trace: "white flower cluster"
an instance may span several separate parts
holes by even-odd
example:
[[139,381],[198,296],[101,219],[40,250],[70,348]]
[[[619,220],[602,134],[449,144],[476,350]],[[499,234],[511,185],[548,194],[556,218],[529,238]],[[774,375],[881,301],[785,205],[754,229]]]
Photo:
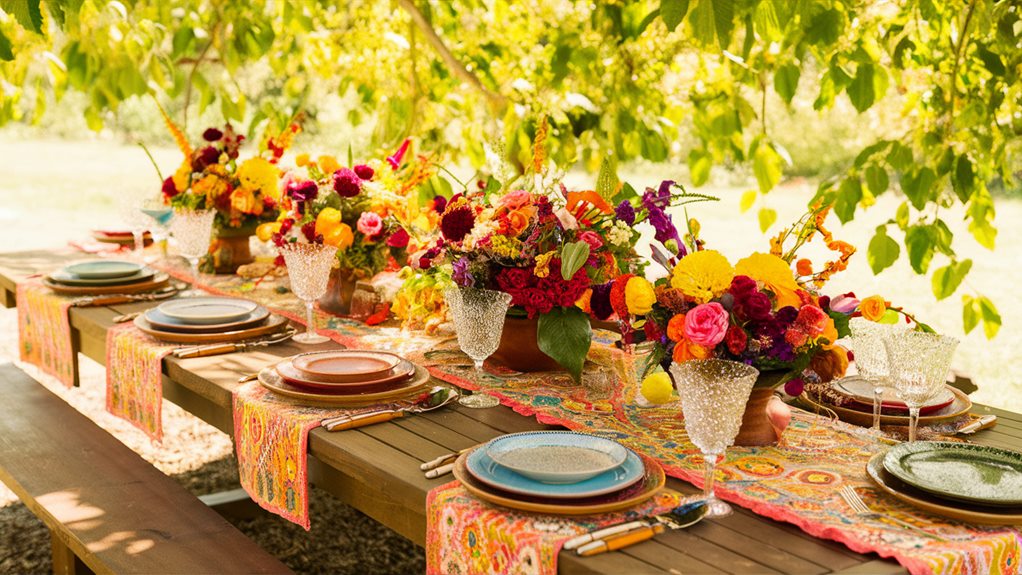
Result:
[[632,237],[632,229],[626,222],[618,220],[607,231],[607,238],[612,245],[623,247],[629,245]]

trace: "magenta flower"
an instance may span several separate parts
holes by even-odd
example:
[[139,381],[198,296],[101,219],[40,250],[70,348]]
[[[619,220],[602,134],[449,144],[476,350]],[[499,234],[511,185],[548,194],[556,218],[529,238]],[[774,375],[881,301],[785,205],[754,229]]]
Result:
[[360,216],[357,225],[357,229],[366,236],[370,238],[380,233],[383,228],[382,218],[374,212],[363,212]]

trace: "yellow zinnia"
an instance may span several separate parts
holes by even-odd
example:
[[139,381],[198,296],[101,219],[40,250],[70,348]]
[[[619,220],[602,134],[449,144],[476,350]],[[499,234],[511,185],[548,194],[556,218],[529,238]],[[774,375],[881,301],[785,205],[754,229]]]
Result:
[[262,157],[253,157],[242,163],[238,168],[237,175],[242,187],[248,188],[254,192],[274,198],[278,196],[278,188],[279,172],[278,168]]
[[630,314],[634,316],[646,314],[650,312],[654,303],[656,302],[656,297],[652,286],[649,281],[641,277],[632,277],[627,282],[625,288],[625,295],[626,305]]
[[698,303],[705,303],[721,295],[728,289],[735,274],[733,268],[724,256],[715,250],[704,250],[691,253],[683,257],[674,268],[671,278],[671,286],[679,290],[687,297]]
[[738,275],[745,275],[760,283],[762,287],[775,295],[777,309],[788,306],[799,308],[802,300],[798,297],[797,291],[801,289],[795,280],[791,267],[784,259],[771,254],[755,253],[737,262],[735,270]]

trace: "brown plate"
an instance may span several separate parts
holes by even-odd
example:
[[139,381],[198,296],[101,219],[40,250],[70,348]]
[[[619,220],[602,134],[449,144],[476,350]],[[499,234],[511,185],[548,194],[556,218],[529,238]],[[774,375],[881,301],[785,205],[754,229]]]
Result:
[[44,285],[56,293],[66,295],[80,295],[133,294],[156,290],[166,285],[169,281],[170,277],[165,273],[160,272],[150,279],[146,281],[136,283],[104,286],[69,286],[51,281],[48,277],[44,277],[42,281]]
[[[122,245],[133,245],[134,239],[132,232],[128,231],[102,230],[94,230],[90,233],[94,239],[101,242],[121,244]],[[151,245],[153,240],[150,231],[145,231],[143,237],[144,245]]]
[[481,482],[468,471],[466,462],[471,451],[459,456],[453,468],[453,474],[471,494],[482,500],[513,509],[531,512],[558,515],[586,515],[606,513],[630,508],[653,497],[664,487],[666,478],[663,469],[658,462],[642,454],[638,454],[645,467],[645,473],[642,479],[629,487],[613,493],[596,497],[566,500],[557,500],[513,494],[505,492]]
[[340,394],[318,391],[304,390],[289,384],[279,375],[273,366],[269,366],[259,372],[258,380],[264,387],[277,394],[297,400],[304,404],[326,406],[361,406],[403,399],[413,397],[430,383],[431,376],[427,370],[420,366],[415,366],[415,375],[401,383],[395,388],[379,392],[348,394]]
[[272,314],[262,324],[249,328],[216,333],[188,333],[165,331],[157,328],[148,322],[144,314],[135,317],[134,325],[145,333],[163,341],[178,343],[219,343],[234,342],[280,331],[288,325],[288,320],[280,315]]
[[307,377],[293,367],[293,357],[279,363],[274,366],[277,372],[289,385],[304,389],[319,390],[334,394],[343,394],[362,393],[372,391],[383,391],[391,388],[412,377],[415,373],[415,365],[410,362],[403,360],[384,376],[357,382],[323,382],[316,379]]
[[[931,425],[951,420],[967,414],[973,405],[969,397],[961,391],[950,386],[946,386],[955,396],[955,400],[949,405],[937,411],[919,418],[919,425]],[[810,410],[822,411],[826,409],[834,410],[840,420],[857,425],[868,427],[872,426],[873,420],[872,412],[864,412],[829,404],[811,396],[807,393],[803,393],[799,399],[808,406]],[[881,414],[881,425],[902,426],[909,426],[909,415],[893,415]]]
[[143,314],[151,326],[155,329],[168,332],[189,333],[214,333],[239,330],[257,326],[266,321],[270,314],[269,310],[263,306],[259,306],[251,313],[241,320],[217,324],[184,324],[166,316],[156,308],[151,308]]
[[347,382],[360,383],[385,377],[392,372],[404,359],[392,353],[366,350],[330,350],[332,351],[304,353],[290,359],[291,367],[302,375],[304,380],[316,382],[343,383]]
[[996,525],[1022,524],[1022,507],[989,507],[942,499],[911,486],[889,473],[884,466],[885,452],[872,456],[866,466],[867,475],[880,489],[899,500],[927,512],[962,521],[974,523]]

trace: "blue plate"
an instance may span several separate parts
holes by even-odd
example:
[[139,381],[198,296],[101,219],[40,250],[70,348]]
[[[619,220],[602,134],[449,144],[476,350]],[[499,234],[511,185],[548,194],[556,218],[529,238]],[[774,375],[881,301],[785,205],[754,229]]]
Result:
[[214,333],[224,331],[230,331],[247,328],[263,322],[269,315],[269,310],[263,306],[258,306],[257,308],[242,318],[234,321],[214,324],[193,324],[166,315],[157,308],[151,308],[145,312],[145,318],[153,328],[162,331],[168,331],[190,333]]
[[627,449],[618,442],[588,434],[565,431],[539,431],[509,434],[492,440],[485,447],[488,456],[499,464],[529,478],[546,483],[563,484],[578,483],[620,466],[627,456]]
[[511,493],[553,499],[569,499],[590,497],[608,494],[625,488],[640,480],[645,472],[642,460],[630,449],[622,465],[584,481],[568,484],[555,484],[545,483],[526,477],[498,464],[486,454],[486,449],[475,449],[467,458],[466,466],[471,475],[486,485]]

